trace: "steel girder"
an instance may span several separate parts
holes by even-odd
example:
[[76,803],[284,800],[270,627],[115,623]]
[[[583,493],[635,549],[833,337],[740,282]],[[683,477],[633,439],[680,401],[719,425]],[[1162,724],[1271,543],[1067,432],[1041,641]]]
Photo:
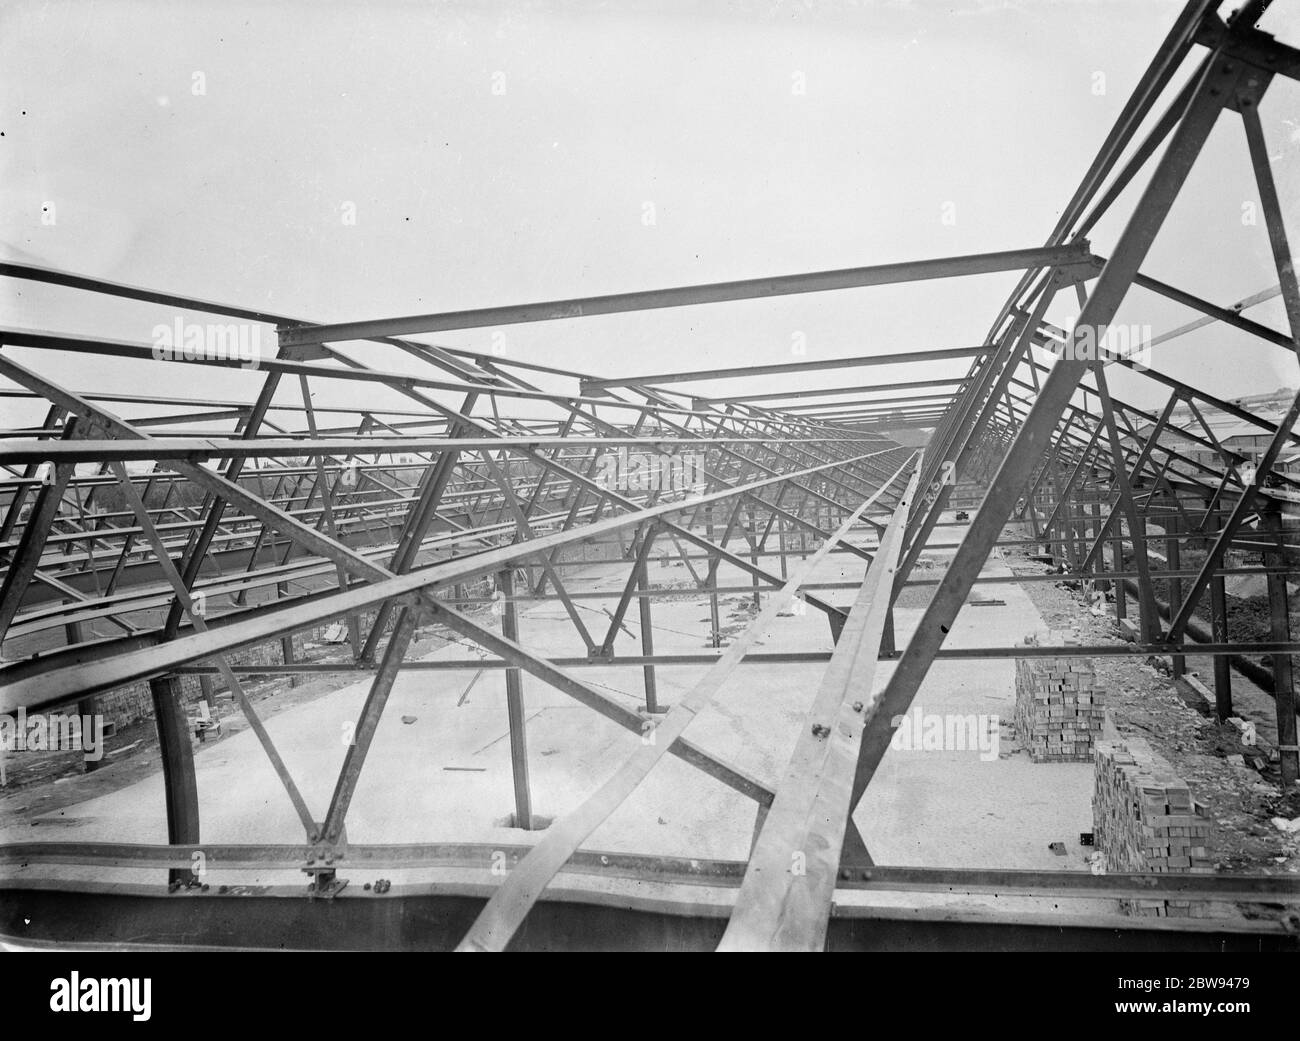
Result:
[[[1081,337],[1106,327],[1133,285],[1195,310],[1202,317],[1153,339],[1160,344],[1215,320],[1296,354],[1300,295],[1256,108],[1274,76],[1300,77],[1300,54],[1255,29],[1249,16],[1225,25],[1203,0],[1186,4],[1043,248],[535,304],[327,325],[34,267],[0,264],[0,275],[277,327],[280,351],[260,361],[248,401],[77,392],[14,360],[7,348],[94,353],[141,365],[156,363],[147,345],[17,329],[0,332],[0,373],[16,385],[2,399],[36,406],[38,418],[0,433],[0,640],[21,659],[0,667],[4,707],[46,708],[142,678],[155,682],[167,778],[171,871],[199,826],[173,718],[177,672],[219,673],[242,705],[296,807],[309,843],[302,852],[318,895],[334,892],[329,862],[392,683],[401,669],[465,667],[466,662],[403,662],[417,625],[434,621],[494,654],[476,666],[532,674],[632,730],[644,723],[570,671],[593,664],[642,667],[652,713],[656,667],[710,664],[694,692],[653,728],[664,743],[643,748],[607,787],[549,831],[481,908],[461,947],[503,949],[554,876],[588,862],[584,837],[670,751],[760,804],[754,857],[731,874],[740,891],[723,947],[836,945],[831,898],[866,853],[849,819],[889,740],[889,719],[904,712],[935,659],[1025,656],[1025,648],[943,649],[943,638],[988,555],[999,545],[1039,543],[1058,553],[1081,580],[1110,580],[1122,615],[1127,582],[1137,579],[1139,626],[1133,646],[1077,648],[1083,654],[1210,653],[1225,667],[1235,653],[1292,653],[1284,589],[1292,547],[1276,514],[1300,481],[1274,465],[1297,436],[1300,396],[1276,423],[1125,357],[1083,356]],[[399,338],[423,333],[1008,271],[1024,274],[978,346],[683,373],[606,377]],[[1216,305],[1142,273],[1141,264],[1201,147],[1225,108],[1242,120],[1279,281],[1233,306]],[[373,677],[370,695],[324,817],[314,818],[240,689],[244,674],[313,671],[303,663],[245,667],[226,660],[235,649],[350,616],[353,659],[340,667]],[[758,621],[722,655],[618,654],[614,643],[634,598],[646,633],[655,596],[643,569],[653,546],[669,544],[716,603],[722,562],[773,593],[761,620],[799,589],[839,639],[834,653],[767,655],[750,650]],[[833,748],[805,734],[786,775],[772,791],[681,735],[732,667],[797,659],[828,665],[817,713],[842,715]],[[501,633],[471,617],[465,583],[488,576],[509,592],[518,566],[536,572],[526,595],[561,601],[587,654],[537,654],[515,629],[512,594]],[[966,376],[874,385],[699,397],[663,385],[970,358]],[[627,576],[603,637],[589,633],[576,608],[585,593],[567,588],[565,550],[588,538],[618,539]],[[1222,579],[1236,573],[1266,574],[1275,615],[1270,641],[1241,645],[1225,638]],[[938,590],[883,692],[849,705],[845,675],[862,681],[878,659],[894,656],[891,605],[904,587],[930,584]],[[671,460],[698,453],[697,488],[612,487],[598,478],[603,459],[625,449]],[[974,473],[979,509],[942,580],[912,577],[962,479]],[[848,615],[815,595],[808,571],[831,552],[869,565]],[[1256,424],[1271,439],[1252,481],[1204,418],[1206,408]],[[1152,174],[1109,258],[1094,254],[1086,237],[1138,173]],[[1115,398],[1103,369],[1113,363],[1171,391],[1156,413]],[[1285,779],[1297,776],[1292,679],[1286,664],[1274,670]],[[771,868],[793,847],[815,844],[827,851],[806,886]],[[517,815],[531,816],[522,718],[510,717]],[[1073,284],[1083,311],[1069,332],[1045,320],[1055,293]],[[1244,309],[1281,296],[1290,333],[1247,319]],[[1212,603],[1212,643],[1184,643],[1207,589]],[[365,404],[315,405],[312,388],[348,385]],[[934,430],[920,458],[887,435],[917,425]],[[1203,564],[1183,570],[1177,549],[1189,538],[1213,543]],[[385,350],[431,366],[419,375],[371,364]],[[1232,567],[1224,558],[1235,547],[1263,554],[1263,568]],[[1202,47],[1207,53],[1190,79],[1174,89],[1177,70]],[[1030,524],[1030,540],[1002,535],[1013,514]],[[101,864],[128,854],[105,848],[79,854]],[[1157,578],[1171,581],[1167,607],[1150,592]],[[240,367],[240,359],[194,358],[189,363]],[[865,547],[847,536],[870,528],[877,543]],[[1185,405],[1200,431],[1172,421]],[[1278,883],[1236,880],[1271,896]],[[361,358],[335,345],[365,339]],[[107,403],[144,412],[123,420]],[[1137,131],[1165,103],[1147,136]],[[84,634],[101,622],[121,632]]]

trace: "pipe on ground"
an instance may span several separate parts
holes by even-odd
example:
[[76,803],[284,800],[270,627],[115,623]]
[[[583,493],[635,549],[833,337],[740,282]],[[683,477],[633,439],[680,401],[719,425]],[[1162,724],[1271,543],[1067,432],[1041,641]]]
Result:
[[[1252,662],[1240,655],[1230,655],[1228,660],[1231,667],[1271,697],[1274,697],[1274,679],[1272,671]],[[1214,643],[1210,629],[1192,618],[1186,628],[1187,635],[1199,642]],[[1170,613],[1168,603],[1155,597],[1155,602],[1162,619],[1166,621],[1170,620]],[[1131,592],[1133,596],[1138,597],[1138,586],[1136,580],[1124,579],[1123,584],[1126,590]],[[1190,648],[1186,653],[1194,655],[1195,650]]]

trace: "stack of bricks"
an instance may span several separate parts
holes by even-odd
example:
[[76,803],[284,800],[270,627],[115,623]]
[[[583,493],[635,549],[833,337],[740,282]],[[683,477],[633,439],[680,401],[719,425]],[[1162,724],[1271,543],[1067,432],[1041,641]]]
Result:
[[[1094,663],[1089,659],[1074,656],[1017,658],[1015,724],[1018,741],[1035,762],[1091,762],[1095,744],[1102,732],[1105,714],[1105,690],[1098,685]],[[1052,630],[1026,636],[1022,645],[1036,647],[1063,647],[1080,643],[1077,638]]]
[[[1107,872],[1212,873],[1215,865],[1209,854],[1212,828],[1204,805],[1194,799],[1186,783],[1141,739],[1130,738],[1122,742],[1098,742],[1096,750],[1093,808],[1094,843]],[[1135,916],[1176,917],[1204,917],[1209,907],[1204,903],[1185,900],[1122,900],[1123,910]]]

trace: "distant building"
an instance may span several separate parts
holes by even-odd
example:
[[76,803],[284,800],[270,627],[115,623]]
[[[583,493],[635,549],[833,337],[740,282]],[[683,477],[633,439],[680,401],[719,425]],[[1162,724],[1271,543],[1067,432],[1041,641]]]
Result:
[[[1202,403],[1195,405],[1201,419],[1197,418],[1188,402],[1180,402],[1171,413],[1168,426],[1207,440],[1215,440],[1226,450],[1257,461],[1272,441],[1272,431],[1244,421],[1213,406]],[[1230,404],[1271,423],[1279,423],[1297,395],[1296,388],[1280,387],[1273,391],[1231,399]],[[1219,452],[1210,445],[1201,445],[1179,438],[1176,450],[1204,465],[1218,467],[1222,461]],[[1154,428],[1154,423],[1147,423],[1138,428],[1139,437],[1148,437]],[[1296,464],[1300,464],[1300,453],[1290,453],[1296,457]],[[1207,438],[1206,426],[1212,436]]]

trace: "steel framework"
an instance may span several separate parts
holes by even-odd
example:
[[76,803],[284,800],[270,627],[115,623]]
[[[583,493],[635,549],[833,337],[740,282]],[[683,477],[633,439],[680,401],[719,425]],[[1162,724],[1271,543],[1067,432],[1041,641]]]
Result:
[[[342,888],[341,865],[483,869],[486,847],[348,845],[346,815],[397,674],[404,669],[506,669],[517,822],[533,821],[519,675],[527,673],[631,731],[654,736],[578,808],[511,855],[504,882],[459,882],[395,895],[437,926],[397,945],[487,950],[540,945],[593,928],[611,946],[623,934],[715,949],[823,949],[900,942],[888,912],[838,907],[835,892],[860,888],[1098,896],[1174,894],[1262,903],[1296,900],[1300,882],[1276,877],[1115,876],[875,867],[851,819],[892,735],[936,659],[1033,655],[1025,647],[943,648],[945,638],[989,555],[1000,546],[1043,546],[1077,579],[1109,584],[1132,644],[1076,647],[1079,656],[1128,655],[1213,656],[1219,716],[1232,715],[1229,668],[1245,654],[1271,654],[1274,695],[1284,784],[1300,774],[1286,589],[1292,545],[1280,514],[1300,485],[1278,462],[1299,436],[1300,395],[1276,423],[1124,356],[1097,356],[1084,342],[1105,330],[1134,286],[1199,313],[1152,344],[1218,321],[1292,354],[1300,350],[1300,294],[1257,107],[1275,77],[1300,78],[1300,52],[1255,28],[1267,4],[1251,2],[1225,22],[1208,0],[1191,0],[1182,10],[1042,248],[331,325],[23,265],[0,263],[0,276],[276,329],[278,352],[243,374],[249,395],[231,400],[76,390],[15,359],[13,348],[116,358],[145,372],[161,364],[150,344],[18,329],[0,329],[3,400],[44,414],[0,434],[1,710],[44,711],[147,679],[164,759],[169,845],[31,843],[0,845],[0,863],[152,868],[185,882],[196,849],[231,869],[276,866],[307,871],[310,886],[253,900],[59,883],[59,898],[103,902],[99,940],[115,939],[114,913],[132,915],[133,935],[163,935],[177,913],[211,920],[196,943],[256,946],[283,943],[291,926],[321,945],[327,906],[345,902],[357,946],[383,945],[381,909]],[[411,339],[430,333],[1010,271],[1021,275],[982,342],[971,346],[692,372],[603,377]],[[1277,269],[1277,285],[1236,303],[1216,304],[1145,275],[1141,264],[1203,145],[1224,112],[1243,132]],[[267,754],[303,828],[297,846],[202,846],[193,757],[178,685],[181,675],[222,676]],[[582,843],[670,753],[758,804],[758,823],[748,864],[598,853]],[[737,666],[820,661],[826,669],[787,770],[771,788],[685,734]],[[310,806],[244,691],[248,676],[320,671],[370,674],[370,691],[327,806]],[[1139,921],[924,915],[949,945],[1038,942],[1289,945],[1281,926],[1222,922],[1176,928]],[[712,652],[656,654],[646,562],[653,551],[675,553],[713,604]],[[965,376],[745,394],[747,377],[969,359]],[[564,551],[600,538],[619,541],[626,580],[603,629],[590,627]],[[702,480],[689,489],[619,489],[600,479],[601,460],[620,450],[703,457]],[[1234,574],[1266,574],[1274,615],[1270,641],[1245,644],[1228,639],[1223,580]],[[755,652],[756,636],[797,596],[828,619],[834,652]],[[544,655],[519,633],[516,600],[554,599],[566,613],[586,655]],[[979,486],[973,519],[942,579],[916,567],[958,499],[960,480]],[[293,660],[291,635],[340,618],[348,621],[349,661],[319,665]],[[1253,425],[1269,440],[1251,478],[1202,417],[1209,407]],[[418,625],[435,623],[481,647],[485,658],[404,661]],[[765,589],[771,594],[744,634],[720,648],[717,596]],[[580,675],[587,666],[641,668],[646,710],[634,712]],[[1,933],[53,940],[78,939],[54,924],[41,937],[20,928],[15,909],[41,889],[11,872],[0,885]],[[1109,257],[1093,253],[1088,234],[1139,176],[1147,180]],[[1168,392],[1164,408],[1151,412],[1112,396],[1105,371],[1121,365]],[[906,587],[937,587],[915,634],[896,648],[891,612]],[[659,904],[595,894],[579,882],[658,879],[678,898]],[[702,668],[689,693],[661,712],[655,670],[680,666]],[[864,581],[815,585],[812,569],[831,552],[862,561]],[[489,578],[502,605],[500,630],[472,617],[473,581]],[[235,664],[233,651],[281,638],[282,663]],[[1078,298],[1080,319],[1068,332],[1045,320],[1060,292]],[[640,654],[621,653],[614,641],[634,604],[642,620]],[[1290,328],[1270,329],[1244,312],[1280,295]],[[319,405],[313,392],[343,386],[365,404]],[[890,435],[911,427],[933,429],[922,451]],[[1263,554],[1264,566],[1228,567],[1230,548]],[[188,365],[246,368],[241,358],[197,355]],[[817,595],[837,586],[855,591],[848,611]],[[1180,546],[1208,545],[1203,563],[1183,569]],[[871,695],[877,661],[897,660],[887,685]],[[751,577],[752,587],[719,584],[722,564]],[[785,871],[793,849],[809,853],[806,875]],[[1199,421],[1185,430],[1170,422],[1179,405]],[[1009,517],[1028,525],[1027,539],[1003,532]],[[723,381],[727,392],[704,397],[698,386]],[[112,492],[124,508],[96,508]]]

